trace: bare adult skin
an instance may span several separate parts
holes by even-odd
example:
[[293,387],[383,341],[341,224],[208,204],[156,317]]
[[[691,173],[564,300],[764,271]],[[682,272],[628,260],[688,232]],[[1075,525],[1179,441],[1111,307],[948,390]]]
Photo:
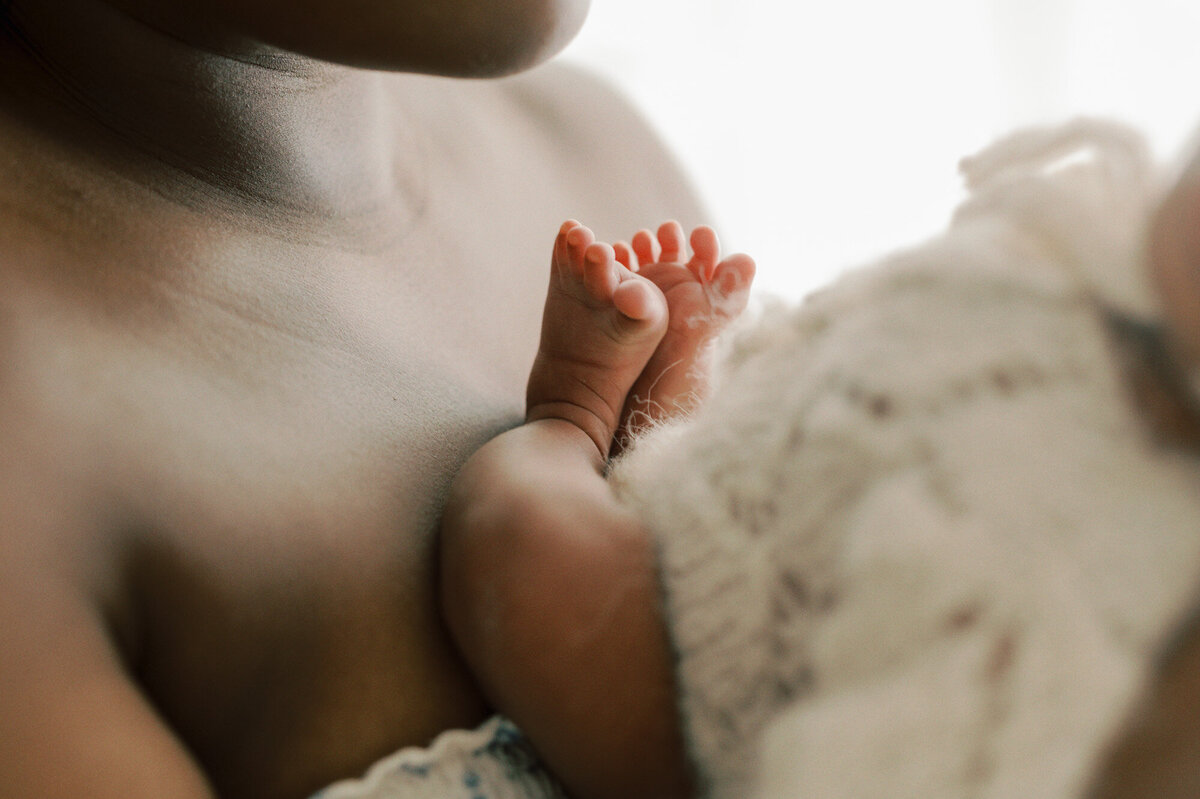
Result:
[[496,432],[519,421],[544,298],[546,243],[565,216],[585,218],[608,239],[669,215],[690,227],[701,221],[691,195],[657,143],[623,104],[583,76],[551,68],[503,81],[468,81],[361,70],[314,59],[438,75],[490,77],[536,64],[565,43],[582,20],[587,0],[190,1],[10,0],[0,54],[0,794],[7,797],[300,798],[404,745],[424,743],[444,728],[475,725],[487,712],[440,624],[434,597],[431,536],[448,479],[466,456]]

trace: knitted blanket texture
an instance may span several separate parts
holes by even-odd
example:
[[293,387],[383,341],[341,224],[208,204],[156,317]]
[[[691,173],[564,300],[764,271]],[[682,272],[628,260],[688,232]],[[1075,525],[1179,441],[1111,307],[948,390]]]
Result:
[[962,164],[970,194],[942,236],[842,279],[797,307],[768,307],[732,336],[718,365],[713,395],[690,418],[644,435],[611,470],[617,493],[645,519],[657,538],[670,632],[678,656],[682,714],[705,795],[719,799],[878,798],[1065,799],[1082,796],[1098,758],[1125,716],[1157,646],[1189,599],[1200,575],[1200,473],[1196,460],[1157,444],[1129,396],[1113,346],[1112,317],[1155,324],[1159,311],[1146,282],[1142,254],[1145,225],[1164,184],[1138,135],[1113,124],[1084,119],[1061,128],[1019,132]]

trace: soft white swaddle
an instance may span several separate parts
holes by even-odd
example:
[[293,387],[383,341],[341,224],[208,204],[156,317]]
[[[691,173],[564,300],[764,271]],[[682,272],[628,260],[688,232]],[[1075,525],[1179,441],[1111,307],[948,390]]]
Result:
[[[1200,577],[1200,471],[1195,460],[1156,447],[1124,391],[1107,321],[1111,314],[1152,322],[1158,313],[1143,280],[1142,234],[1159,186],[1141,138],[1118,126],[1083,120],[1061,129],[1018,133],[963,164],[971,195],[938,239],[849,276],[795,308],[771,308],[731,337],[710,398],[690,419],[647,433],[611,470],[618,494],[641,514],[659,541],[669,626],[679,657],[682,714],[706,795],[718,799],[884,799],[888,797],[1022,799],[1079,797],[1101,748],[1117,727],[1158,643]],[[367,780],[335,787],[321,799],[440,797],[560,798],[514,729],[495,721],[481,732],[450,734],[429,751],[410,750],[378,766]],[[506,745],[488,747],[498,729]]]
[[1113,314],[1152,321],[1158,312],[1143,279],[1142,236],[1159,184],[1140,138],[1115,125],[1084,120],[1060,129],[1020,133],[963,164],[971,194],[942,237],[843,279],[797,308],[770,310],[733,341],[711,399],[691,419],[646,437],[612,472],[619,491],[657,535],[689,739],[709,796],[722,798],[983,797],[1018,799],[1079,797],[1102,747],[1119,724],[1155,647],[1200,577],[1200,470],[1196,461],[1157,447],[1124,390],[1108,321]]

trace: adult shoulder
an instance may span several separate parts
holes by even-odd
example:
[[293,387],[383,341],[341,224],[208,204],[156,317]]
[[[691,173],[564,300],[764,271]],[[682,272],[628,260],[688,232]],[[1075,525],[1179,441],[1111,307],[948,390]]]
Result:
[[[130,629],[111,566],[113,550],[88,499],[88,448],[55,423],[37,386],[41,379],[24,366],[30,355],[28,329],[17,323],[11,292],[0,295],[0,500],[0,702],[0,796],[44,797],[70,795],[133,798],[212,799],[202,774],[128,677],[121,633]],[[0,252],[0,276],[12,258],[12,252]]]
[[104,580],[95,580],[90,562],[103,547],[79,546],[88,526],[76,511],[75,502],[62,500],[62,485],[29,448],[9,448],[15,437],[8,419],[0,419],[0,444],[6,456],[0,459],[0,602],[0,726],[0,795],[30,797],[81,795],[103,799],[213,799],[200,770],[128,677],[128,665],[114,644],[111,608],[96,598],[107,590]]

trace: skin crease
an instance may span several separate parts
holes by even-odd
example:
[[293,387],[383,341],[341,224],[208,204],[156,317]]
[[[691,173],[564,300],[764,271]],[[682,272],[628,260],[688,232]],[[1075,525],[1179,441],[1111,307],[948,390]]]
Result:
[[[294,799],[361,772],[376,759],[453,727],[473,727],[490,712],[445,631],[436,604],[433,543],[436,520],[452,476],[471,451],[521,419],[526,379],[536,350],[551,240],[565,216],[585,217],[607,239],[628,235],[647,221],[675,217],[690,228],[704,221],[691,193],[664,150],[627,106],[591,78],[553,66],[499,81],[462,81],[365,71],[309,56],[449,75],[508,74],[550,54],[578,26],[583,7],[573,0],[550,3],[357,3],[357,18],[343,4],[172,4],[115,6],[98,0],[10,0],[0,51],[0,460],[0,796]],[[389,21],[429,4],[455,14],[430,20],[429,47],[416,50]],[[488,49],[461,37],[467,23]]]

